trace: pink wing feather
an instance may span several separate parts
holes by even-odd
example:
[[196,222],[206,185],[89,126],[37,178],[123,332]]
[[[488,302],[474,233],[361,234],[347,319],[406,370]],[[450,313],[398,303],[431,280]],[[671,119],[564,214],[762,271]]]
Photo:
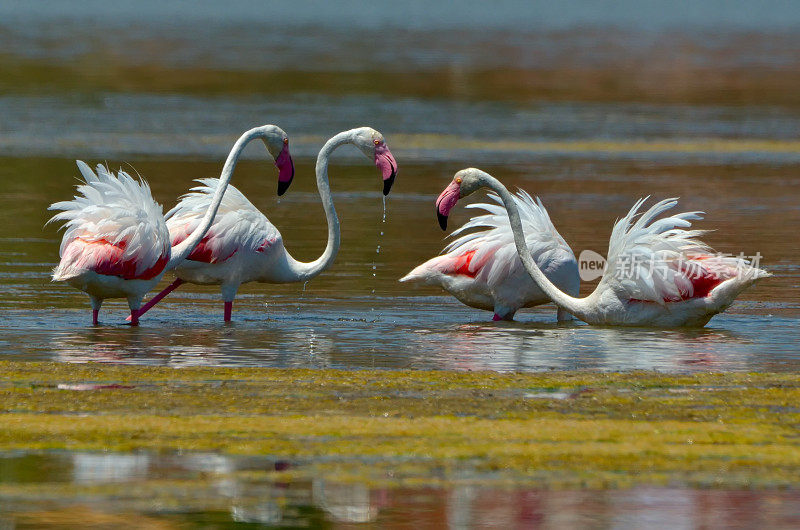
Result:
[[53,279],[59,281],[69,279],[88,271],[130,279],[152,279],[162,272],[170,257],[169,235],[164,220],[161,206],[154,201],[147,183],[142,180],[137,181],[121,170],[115,175],[102,165],[98,165],[96,174],[82,161],[76,161],[85,182],[77,187],[79,193],[72,200],[55,203],[48,209],[62,211],[51,218],[50,222],[64,220],[66,231],[63,237],[60,252],[61,259],[53,274]]
[[[490,285],[498,285],[522,267],[513,240],[513,235],[505,208],[497,195],[492,193],[487,196],[497,204],[477,203],[466,207],[481,209],[488,213],[473,218],[451,234],[451,236],[461,235],[445,247],[443,255],[431,259],[417,267],[399,281],[405,281],[428,278],[431,273],[466,276],[479,279]],[[526,191],[520,190],[515,197],[531,254],[538,263],[544,265],[552,258],[563,258],[565,252],[572,256],[571,250],[552,224],[548,214],[539,200],[534,200]],[[474,228],[484,229],[463,234]]]
[[[207,263],[221,263],[242,251],[263,253],[280,240],[280,233],[256,207],[232,184],[226,190],[214,221],[207,234],[187,259]],[[209,205],[219,183],[217,178],[197,179],[203,185],[195,187],[181,198],[177,205],[167,213],[167,223],[173,247],[186,239],[199,224]]]
[[769,274],[751,266],[750,262],[740,257],[717,254],[706,244],[698,239],[706,231],[689,229],[693,221],[702,219],[702,212],[683,212],[664,217],[659,216],[677,205],[677,199],[672,198],[659,201],[642,214],[638,213],[647,197],[636,202],[627,215],[615,223],[609,245],[607,267],[601,281],[625,293],[629,299],[661,304],[705,297],[717,286],[727,280],[740,276],[758,278]]

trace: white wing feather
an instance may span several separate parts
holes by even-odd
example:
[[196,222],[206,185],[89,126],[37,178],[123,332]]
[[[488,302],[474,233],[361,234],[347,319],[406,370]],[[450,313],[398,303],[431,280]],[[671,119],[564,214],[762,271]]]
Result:
[[[496,285],[523,267],[518,256],[508,216],[499,195],[490,192],[487,197],[498,204],[481,203],[471,204],[466,207],[487,211],[484,215],[475,216],[461,227],[453,232],[450,237],[461,235],[445,247],[442,253],[463,254],[474,249],[475,253],[470,263],[471,270],[481,267],[476,277],[485,281],[490,285]],[[572,251],[553,225],[546,210],[539,199],[535,199],[523,190],[518,190],[515,197],[529,249],[534,259],[538,264],[543,265],[565,251],[572,256]],[[463,234],[468,230],[476,228],[483,230]]]
[[602,282],[613,283],[624,291],[628,298],[659,303],[682,300],[694,296],[695,282],[700,278],[730,279],[739,273],[762,275],[767,273],[753,268],[748,261],[742,258],[716,254],[708,245],[697,238],[707,231],[689,229],[693,221],[702,219],[702,212],[684,212],[666,217],[657,218],[678,204],[676,198],[659,201],[642,214],[638,213],[647,197],[636,202],[627,215],[615,223],[609,243],[607,266]]
[[[224,259],[243,249],[257,251],[268,240],[273,244],[281,238],[280,233],[258,209],[233,185],[228,185],[219,208],[205,239],[206,246],[211,249],[214,255]],[[186,194],[182,196],[176,206],[167,213],[167,225],[173,242],[178,238],[184,238],[196,229],[209,206],[219,183],[219,178],[205,178],[195,180],[202,184],[193,188]]]
[[[123,260],[136,258],[138,273],[150,268],[163,256],[170,257],[169,235],[164,220],[162,207],[154,201],[148,184],[142,179],[136,180],[120,169],[116,176],[105,166],[98,164],[96,174],[83,161],[76,161],[85,182],[77,186],[77,194],[72,200],[57,202],[51,205],[49,210],[62,210],[47,222],[66,221],[63,226],[66,230],[62,239],[59,255],[64,256],[64,251],[71,242],[78,238],[88,243],[104,241],[116,245],[124,242]],[[54,272],[54,277],[59,278],[64,274],[70,275],[78,271],[69,271],[70,263],[61,262]]]

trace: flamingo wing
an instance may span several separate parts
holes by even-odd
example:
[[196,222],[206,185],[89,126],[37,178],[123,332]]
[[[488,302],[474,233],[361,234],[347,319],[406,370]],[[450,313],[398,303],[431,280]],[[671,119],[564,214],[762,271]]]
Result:
[[[206,235],[187,259],[207,263],[222,263],[239,252],[252,252],[263,253],[281,240],[280,233],[258,209],[233,185],[228,185],[212,225]],[[192,188],[189,193],[183,195],[177,205],[167,213],[167,225],[173,247],[184,240],[197,228],[210,205],[214,194],[219,184],[219,178],[197,179],[203,185]]]
[[[427,277],[432,272],[453,275],[463,275],[475,278],[493,286],[499,285],[523,267],[516,250],[513,235],[506,211],[498,194],[491,193],[487,196],[496,204],[476,203],[466,207],[486,211],[484,215],[477,215],[451,234],[458,237],[445,247],[442,255],[430,260],[411,271],[401,281]],[[574,258],[571,250],[554,226],[540,200],[532,198],[526,191],[519,190],[514,198],[518,207],[528,246],[535,261],[545,268],[553,259]],[[472,229],[478,230],[464,233]]]
[[602,281],[620,291],[631,300],[647,301],[661,304],[705,297],[717,286],[727,280],[737,277],[756,279],[768,275],[765,271],[752,267],[749,261],[743,258],[716,254],[707,244],[697,239],[707,231],[690,229],[692,221],[702,219],[702,212],[684,212],[665,217],[658,217],[678,204],[676,198],[661,200],[643,213],[638,214],[646,198],[636,202],[627,215],[615,223],[609,245],[607,264]]
[[61,261],[52,274],[54,280],[66,280],[88,271],[130,279],[151,279],[162,272],[170,256],[169,234],[163,219],[162,207],[154,201],[148,184],[142,179],[136,180],[123,170],[118,171],[116,177],[106,166],[98,165],[96,174],[85,162],[76,161],[85,182],[77,186],[78,193],[72,200],[53,203],[49,210],[62,210],[47,222],[66,221],[63,226],[66,230],[62,239],[60,250]]

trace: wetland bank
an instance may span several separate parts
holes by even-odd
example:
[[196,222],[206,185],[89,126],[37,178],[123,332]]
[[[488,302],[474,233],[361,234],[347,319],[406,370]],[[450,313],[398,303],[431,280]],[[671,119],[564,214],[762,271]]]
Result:
[[409,470],[407,480],[420,485],[459,480],[454,474],[463,462],[476,476],[466,479],[528,484],[548,488],[660,486],[681,482],[698,486],[776,488],[793,486],[800,469],[800,451],[795,443],[800,414],[795,405],[800,395],[800,383],[792,374],[731,374],[709,373],[680,376],[641,372],[609,373],[571,372],[540,374],[500,374],[492,372],[303,370],[198,368],[172,369],[166,368],[3,361],[0,365],[4,381],[0,396],[4,431],[0,436],[0,450],[8,452],[57,450],[90,451],[215,452],[234,455],[261,455],[303,463],[293,474],[314,476],[329,467],[350,464],[345,476],[371,483],[385,483],[387,470]]
[[[800,527],[800,451],[798,441],[800,281],[798,148],[800,57],[796,45],[800,22],[793,7],[750,8],[741,3],[696,2],[690,22],[676,9],[660,14],[648,3],[622,1],[600,11],[593,2],[559,3],[558,14],[534,2],[479,3],[446,15],[413,0],[392,2],[392,10],[277,7],[281,18],[241,16],[241,5],[203,2],[178,24],[162,14],[167,3],[144,1],[134,10],[94,2],[0,5],[0,321],[0,526],[325,526],[372,521],[376,526],[707,527]],[[619,329],[556,324],[552,305],[520,312],[515,322],[491,323],[489,314],[465,307],[433,288],[401,286],[396,280],[444,247],[432,202],[456,169],[477,165],[541,198],[559,231],[575,250],[605,251],[612,224],[638,197],[680,197],[682,210],[705,210],[705,239],[720,252],[760,254],[772,277],[744,293],[730,309],[699,330]],[[149,180],[155,199],[169,209],[195,178],[215,176],[231,143],[241,131],[268,121],[282,126],[290,136],[297,176],[288,194],[275,199],[275,172],[259,150],[248,150],[232,181],[276,224],[297,259],[316,257],[324,246],[325,224],[313,180],[313,161],[324,139],[337,131],[368,124],[384,133],[402,169],[384,209],[374,168],[344,150],[331,164],[330,177],[342,229],[342,249],[333,268],[307,285],[244,286],[236,300],[236,323],[221,325],[218,289],[198,286],[175,291],[134,330],[123,325],[124,303],[109,301],[98,327],[89,326],[85,295],[50,282],[61,233],[47,225],[47,205],[73,194],[76,158],[134,168]],[[450,222],[460,226],[472,212],[459,208]],[[479,24],[463,14],[481,12]]]
[[[0,395],[0,469],[5,470],[0,488],[6,515],[22,523],[43,524],[73,521],[76,513],[96,524],[112,524],[122,512],[140,513],[140,524],[169,521],[177,512],[224,521],[229,511],[234,520],[291,524],[327,520],[343,522],[429,520],[444,506],[458,510],[458,498],[471,491],[492,498],[504,491],[528,495],[512,502],[496,500],[494,522],[515,521],[530,509],[547,518],[566,514],[595,521],[634,515],[645,508],[629,498],[626,508],[592,504],[601,491],[613,505],[621,500],[613,491],[633,491],[659,499],[655,505],[667,507],[689,492],[712,488],[705,500],[691,500],[677,510],[719,496],[717,508],[704,511],[707,517],[731,517],[728,503],[745,502],[768,505],[739,522],[789,523],[796,520],[793,492],[800,469],[798,439],[800,383],[792,373],[712,373],[669,375],[647,372],[604,373],[571,371],[529,374],[489,372],[333,370],[239,368],[182,368],[2,361]],[[481,519],[484,509],[471,493],[461,510]],[[557,509],[552,491],[573,503]],[[33,464],[41,471],[32,475],[25,471]],[[66,512],[61,506],[87,506]]]

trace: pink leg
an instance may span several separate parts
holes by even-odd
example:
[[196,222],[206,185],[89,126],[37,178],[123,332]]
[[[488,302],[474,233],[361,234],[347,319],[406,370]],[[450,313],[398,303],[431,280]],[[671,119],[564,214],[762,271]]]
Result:
[[139,316],[141,312],[141,310],[131,310],[131,315],[128,320],[130,320],[130,325],[133,326],[138,326],[139,324]]
[[228,301],[230,302],[224,302],[224,322],[229,322],[231,321],[232,309],[232,301]]
[[492,320],[495,321],[499,321],[503,320],[503,318],[499,316],[499,315],[495,313],[493,316]]
[[93,309],[92,312],[92,323],[93,325],[97,325],[99,324],[99,320],[98,318],[99,314],[99,310],[97,309]]
[[[161,300],[184,283],[185,283],[182,279],[178,278],[168,286],[156,295],[148,302],[141,307],[138,314],[140,316],[144,315],[147,311],[155,305]],[[131,321],[131,317],[129,317],[125,320]]]

